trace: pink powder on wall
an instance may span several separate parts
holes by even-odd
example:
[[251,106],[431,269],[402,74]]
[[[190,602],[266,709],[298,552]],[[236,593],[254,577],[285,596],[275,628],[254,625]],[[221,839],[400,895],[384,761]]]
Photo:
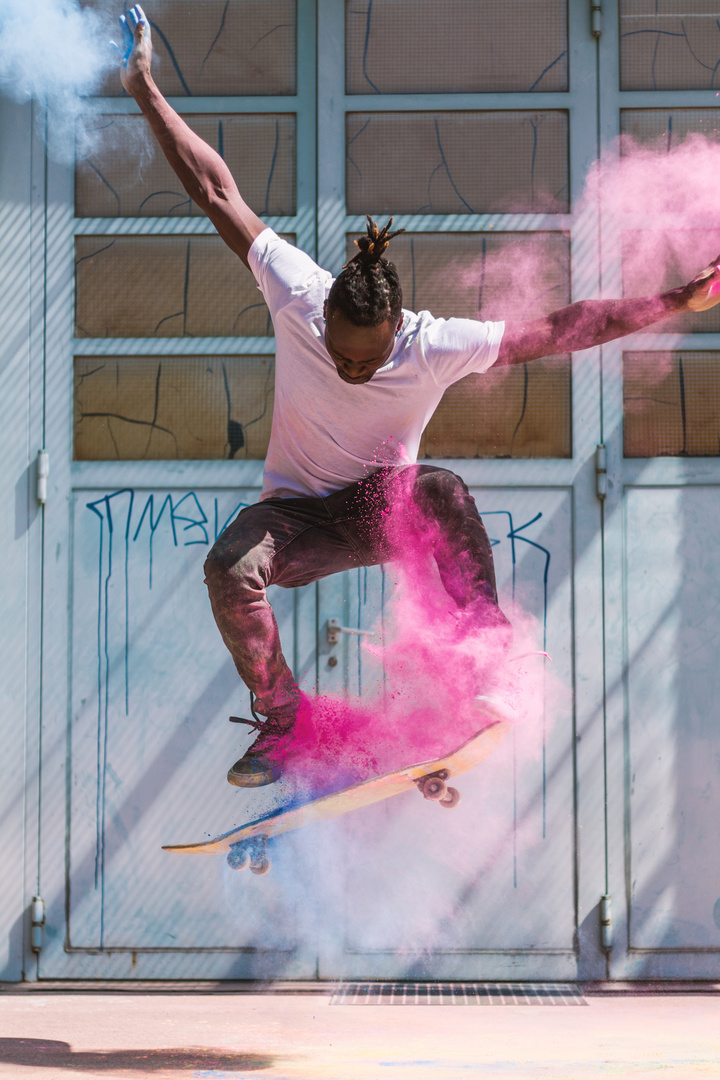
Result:
[[[577,233],[588,260],[578,259],[574,300],[587,299],[595,274],[590,271],[586,288],[579,283],[586,269],[592,270],[600,252],[597,237],[602,226],[604,266],[601,297],[610,298],[649,296],[687,283],[719,256],[720,248],[720,201],[717,196],[717,178],[720,165],[720,144],[695,132],[668,150],[666,137],[653,144],[639,144],[627,135],[604,147],[602,157],[590,168],[583,194],[573,207]],[[477,302],[481,319],[517,321],[540,318],[567,303],[562,285],[567,273],[562,250],[541,233],[508,235],[501,247],[489,246],[482,258],[458,259],[443,270],[437,285],[447,289],[447,277],[451,275],[462,306]],[[510,369],[493,371],[493,381],[507,377]],[[674,322],[657,323],[658,330],[674,329]],[[712,296],[720,295],[720,284],[714,283],[710,291]],[[666,369],[656,371],[658,379],[668,373]],[[689,328],[693,316],[682,316]]]
[[[720,249],[720,203],[717,196],[717,177],[720,164],[720,146],[703,135],[694,132],[668,151],[663,142],[653,145],[640,145],[627,135],[606,149],[604,157],[590,170],[579,213],[600,209],[607,237],[615,233],[616,252],[622,259],[623,294],[627,296],[650,295],[685,283],[693,278],[718,256]],[[718,286],[714,283],[710,293],[717,296]]]

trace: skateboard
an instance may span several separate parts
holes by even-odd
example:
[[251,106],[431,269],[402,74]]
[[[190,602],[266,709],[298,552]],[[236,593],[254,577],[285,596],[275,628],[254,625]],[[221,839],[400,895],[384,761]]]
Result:
[[261,875],[269,872],[270,862],[267,853],[267,842],[270,838],[315,822],[327,820],[376,803],[414,788],[418,789],[424,798],[437,801],[444,808],[454,808],[460,800],[460,792],[445,783],[449,778],[473,768],[488,756],[505,738],[513,725],[509,721],[495,719],[491,705],[482,710],[494,721],[445,757],[416,764],[362,781],[345,788],[290,807],[280,808],[259,819],[233,829],[212,839],[192,844],[164,845],[163,850],[187,854],[227,853],[227,862],[231,868],[239,870],[249,866],[253,873]]

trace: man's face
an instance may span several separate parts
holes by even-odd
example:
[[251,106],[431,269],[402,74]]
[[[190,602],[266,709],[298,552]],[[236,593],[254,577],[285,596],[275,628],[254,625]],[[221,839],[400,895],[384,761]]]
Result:
[[353,325],[339,310],[328,309],[326,303],[324,311],[326,321],[325,326],[324,341],[329,354],[335,364],[340,378],[345,382],[351,384],[360,384],[367,383],[381,366],[386,363],[393,349],[396,331],[402,324],[402,320],[396,326],[390,318],[377,326],[370,327]]

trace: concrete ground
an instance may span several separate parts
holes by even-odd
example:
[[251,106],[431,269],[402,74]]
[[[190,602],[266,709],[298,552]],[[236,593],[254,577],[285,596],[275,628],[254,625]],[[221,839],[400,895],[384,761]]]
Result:
[[720,993],[587,993],[587,1006],[330,1005],[329,993],[265,992],[99,991],[8,988],[0,992],[0,1077],[26,1080],[127,1077],[294,1080],[456,1080],[463,1077],[496,1077],[508,1080],[594,1080],[598,1078],[720,1078]]

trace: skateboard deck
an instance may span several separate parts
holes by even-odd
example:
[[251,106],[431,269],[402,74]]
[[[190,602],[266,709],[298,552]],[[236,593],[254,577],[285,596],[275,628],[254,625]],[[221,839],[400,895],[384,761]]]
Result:
[[513,725],[508,721],[495,719],[489,706],[484,712],[492,722],[452,752],[440,758],[410,765],[401,769],[374,777],[294,806],[279,808],[263,817],[240,826],[209,840],[187,844],[164,845],[163,850],[187,854],[227,853],[228,864],[234,869],[242,869],[249,864],[255,874],[264,874],[270,869],[270,863],[266,853],[267,840],[282,833],[303,827],[314,822],[327,820],[373,804],[417,787],[425,798],[436,800],[446,808],[454,807],[460,799],[459,792],[444,783],[448,778],[472,769],[487,757],[505,738]]

